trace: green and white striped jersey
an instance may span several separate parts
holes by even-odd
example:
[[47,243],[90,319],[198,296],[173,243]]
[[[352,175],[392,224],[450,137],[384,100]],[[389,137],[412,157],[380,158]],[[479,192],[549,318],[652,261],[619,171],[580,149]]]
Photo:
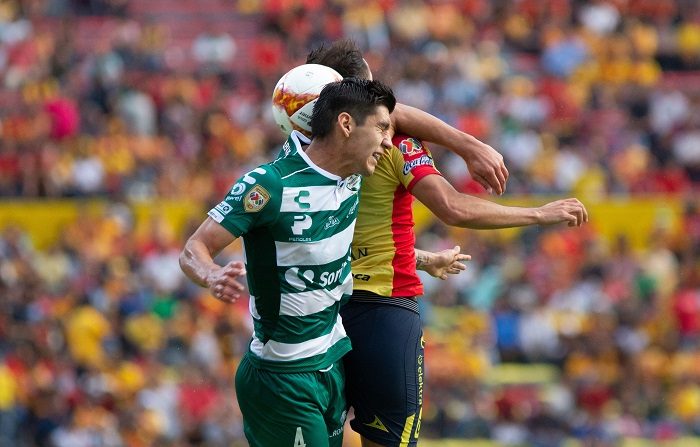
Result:
[[352,294],[352,277],[350,267],[350,248],[356,220],[361,179],[359,175],[343,179],[316,166],[302,150],[301,145],[310,143],[302,134],[294,132],[283,146],[283,157],[255,169],[238,180],[224,200],[209,211],[208,215],[237,237],[243,236],[245,259],[250,296],[250,310],[254,323],[254,331],[248,354],[255,366],[281,372],[300,372],[327,368],[351,349],[339,314],[340,304]]

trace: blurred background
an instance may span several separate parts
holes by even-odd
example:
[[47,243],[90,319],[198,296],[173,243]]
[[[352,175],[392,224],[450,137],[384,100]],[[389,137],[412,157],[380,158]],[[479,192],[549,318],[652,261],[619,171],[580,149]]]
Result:
[[[533,446],[700,445],[700,171],[700,2],[692,0],[431,0],[0,0],[0,446],[110,447],[246,446],[232,379],[251,332],[246,299],[228,308],[185,279],[176,262],[183,242],[240,175],[273,157],[283,138],[271,119],[270,98],[275,82],[316,44],[347,36],[359,42],[376,77],[392,85],[400,101],[423,109],[493,145],[503,154],[511,174],[504,198],[484,197],[510,204],[540,205],[555,197],[576,196],[588,206],[591,222],[582,228],[542,227],[508,231],[458,231],[444,227],[418,205],[416,219],[420,248],[436,251],[458,244],[473,257],[466,272],[445,282],[426,277],[422,313],[427,328],[425,402],[421,435],[423,446]],[[463,192],[483,194],[461,160],[434,146],[437,166]],[[221,262],[242,256],[236,245],[222,255]],[[348,429],[346,445],[360,445]]]

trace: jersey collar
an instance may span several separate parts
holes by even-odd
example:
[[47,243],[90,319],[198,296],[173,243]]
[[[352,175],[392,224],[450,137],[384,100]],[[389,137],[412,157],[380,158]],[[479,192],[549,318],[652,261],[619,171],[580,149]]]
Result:
[[329,172],[316,165],[307,155],[302,149],[302,145],[308,145],[312,141],[303,134],[295,130],[289,135],[292,141],[296,147],[296,151],[299,155],[309,166],[320,174],[330,179],[338,182],[343,179],[339,176]]

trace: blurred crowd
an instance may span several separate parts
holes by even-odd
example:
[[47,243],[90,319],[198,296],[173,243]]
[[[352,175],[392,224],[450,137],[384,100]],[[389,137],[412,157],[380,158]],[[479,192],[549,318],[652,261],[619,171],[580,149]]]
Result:
[[[419,244],[447,249],[455,240],[473,257],[466,272],[447,283],[425,276],[426,294],[421,311],[427,325],[427,401],[423,429],[426,435],[436,437],[490,437],[505,445],[561,446],[568,436],[583,440],[585,445],[615,446],[625,438],[646,438],[658,443],[689,435],[700,436],[700,236],[700,215],[697,202],[688,203],[681,226],[675,232],[658,228],[650,234],[648,245],[641,252],[634,252],[624,234],[610,244],[592,229],[526,229],[515,240],[482,232],[448,231],[441,227],[422,234]],[[512,364],[530,367],[511,369]]]
[[[269,158],[282,138],[271,119],[269,100],[274,84],[287,69],[302,62],[310,47],[348,35],[360,44],[377,78],[391,83],[401,101],[421,108],[492,144],[504,154],[511,172],[510,193],[673,193],[695,190],[700,179],[700,19],[697,0],[665,0],[431,1],[266,1],[190,0],[141,2],[121,0],[3,0],[0,4],[0,158],[0,195],[26,197],[102,195],[131,198],[188,197],[201,201],[217,196],[244,170]],[[449,175],[462,189],[480,191],[460,164],[448,162],[443,165],[457,167]]]
[[[426,402],[423,437],[491,437],[504,444],[558,445],[566,435],[613,444],[623,435],[667,439],[700,433],[700,205],[691,195],[700,189],[700,3],[693,0],[396,1],[390,0],[0,0],[0,195],[6,199],[103,197],[113,203],[103,215],[86,214],[49,247],[38,249],[20,227],[6,227],[0,236],[0,445],[115,446],[245,445],[231,379],[251,331],[245,299],[233,308],[223,306],[183,278],[176,263],[179,249],[192,224],[181,233],[157,218],[143,231],[136,230],[128,202],[161,199],[190,200],[205,207],[219,200],[238,176],[272,157],[283,137],[272,121],[269,102],[275,81],[319,43],[347,36],[359,42],[376,77],[393,86],[400,101],[424,109],[499,149],[511,173],[507,194],[575,194],[584,201],[616,195],[662,194],[688,197],[680,231],[660,227],[651,234],[644,254],[633,251],[624,235],[610,245],[591,229],[531,229],[511,238],[485,232],[452,232],[437,224],[420,235],[420,247],[438,250],[459,243],[473,258],[466,273],[445,283],[427,280],[423,312],[427,327]],[[491,371],[503,364],[550,365],[552,375],[520,384],[493,383]],[[438,166],[461,191],[483,193],[454,155],[434,147]],[[236,248],[222,256],[241,256]]]

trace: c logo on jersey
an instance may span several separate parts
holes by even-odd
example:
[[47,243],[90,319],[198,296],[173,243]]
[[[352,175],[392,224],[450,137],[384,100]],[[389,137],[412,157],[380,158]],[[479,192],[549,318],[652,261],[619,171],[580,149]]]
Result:
[[[296,197],[294,198],[294,202],[298,203],[299,208],[304,210],[307,209],[311,208],[311,204],[306,201],[306,197],[307,199],[310,195],[310,192],[306,190],[300,190]],[[304,201],[301,200],[304,199]]]
[[264,206],[269,202],[270,196],[266,189],[259,185],[255,185],[245,197],[244,206],[245,212],[257,212],[264,208]]
[[411,156],[416,154],[422,150],[423,148],[420,142],[413,138],[406,138],[399,143],[399,149],[404,155]]

